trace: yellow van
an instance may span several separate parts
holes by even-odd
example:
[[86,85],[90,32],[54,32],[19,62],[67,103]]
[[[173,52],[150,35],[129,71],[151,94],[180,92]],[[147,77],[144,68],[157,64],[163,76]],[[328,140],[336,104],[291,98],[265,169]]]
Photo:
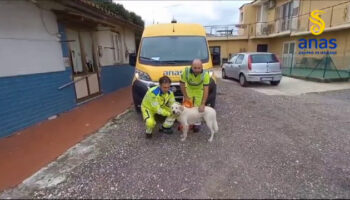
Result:
[[214,107],[215,105],[216,93],[216,85],[215,78],[212,71],[211,72],[213,66],[207,41],[205,29],[200,24],[184,24],[173,21],[169,24],[157,24],[146,27],[143,33],[135,63],[136,67],[132,88],[132,94],[134,103],[136,110],[140,111],[140,106],[143,98],[149,88],[158,85],[158,79],[164,75],[168,76],[172,79],[171,89],[174,93],[176,100],[180,102],[183,96],[180,89],[180,83],[179,85],[180,76],[185,67],[190,66],[194,58],[197,58],[202,60],[204,70],[209,70],[211,77],[209,88],[209,94],[207,102],[207,105]]

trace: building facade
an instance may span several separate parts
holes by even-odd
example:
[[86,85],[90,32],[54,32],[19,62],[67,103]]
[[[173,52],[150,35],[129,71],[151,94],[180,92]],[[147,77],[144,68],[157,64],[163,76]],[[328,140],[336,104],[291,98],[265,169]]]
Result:
[[130,85],[134,72],[134,67],[129,65],[129,55],[136,52],[135,35],[143,30],[142,26],[133,23],[103,9],[91,1],[85,0],[34,0],[1,0],[0,6],[0,137],[7,136],[17,131],[63,112],[70,110],[79,105],[92,99]]
[[[284,74],[288,75],[289,71],[304,73],[308,74],[310,70],[316,69],[312,73],[322,69],[330,70],[328,76],[345,77],[349,78],[350,62],[350,0],[334,0],[330,1],[316,0],[255,0],[240,7],[240,23],[228,26],[206,27],[208,35],[208,39],[211,49],[215,49],[220,52],[221,64],[233,54],[240,52],[251,51],[268,51],[276,54],[280,60],[284,69]],[[319,35],[314,35],[310,32],[310,28],[315,24],[310,21],[310,14],[315,10],[319,10],[323,12],[319,17],[324,21],[325,27],[323,33]],[[336,48],[332,49],[328,48],[330,40],[335,39]],[[307,48],[307,52],[301,44],[301,41],[308,41],[308,46],[311,39],[311,44]],[[327,56],[326,50],[332,50]],[[226,34],[222,34],[222,30],[230,30],[223,32]]]

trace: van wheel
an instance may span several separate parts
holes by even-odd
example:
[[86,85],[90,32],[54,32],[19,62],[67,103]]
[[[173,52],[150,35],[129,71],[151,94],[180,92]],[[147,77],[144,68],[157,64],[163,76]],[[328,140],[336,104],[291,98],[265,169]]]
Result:
[[227,79],[227,78],[224,68],[222,71],[222,77],[223,79]]
[[240,74],[239,78],[239,82],[242,87],[246,87],[248,85],[248,81],[247,83],[245,76],[242,74]]
[[271,81],[271,85],[276,86],[281,82],[279,81]]

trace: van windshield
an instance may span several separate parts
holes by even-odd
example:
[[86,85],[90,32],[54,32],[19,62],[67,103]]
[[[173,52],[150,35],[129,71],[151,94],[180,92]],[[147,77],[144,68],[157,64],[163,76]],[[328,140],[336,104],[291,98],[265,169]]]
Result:
[[165,36],[163,37],[151,37],[143,38],[141,46],[141,50],[139,60],[142,64],[167,65],[182,65],[191,64],[194,58],[201,59],[203,63],[209,61],[207,43],[205,37],[199,36]]

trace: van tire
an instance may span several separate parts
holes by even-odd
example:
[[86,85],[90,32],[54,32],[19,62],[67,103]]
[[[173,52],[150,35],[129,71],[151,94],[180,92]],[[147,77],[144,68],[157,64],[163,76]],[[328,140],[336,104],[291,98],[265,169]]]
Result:
[[239,82],[242,87],[244,87],[248,86],[248,83],[244,75],[245,74],[240,74],[239,78]]
[[280,81],[271,81],[271,85],[275,86],[279,85]]

